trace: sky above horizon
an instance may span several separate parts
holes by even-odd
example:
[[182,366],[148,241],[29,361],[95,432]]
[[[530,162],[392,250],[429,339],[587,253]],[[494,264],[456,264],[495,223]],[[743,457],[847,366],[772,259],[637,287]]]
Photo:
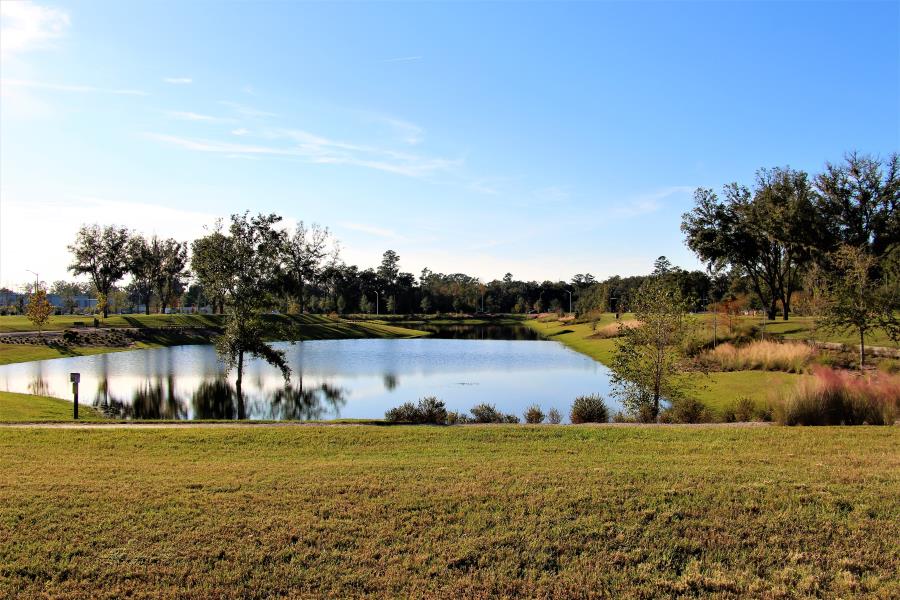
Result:
[[900,149],[900,2],[447,3],[32,2],[2,1],[0,104],[0,285],[17,288],[38,273],[43,281],[69,279],[67,247],[81,223],[116,223],[146,233],[190,241],[221,217],[250,209],[328,226],[341,242],[346,263],[375,267],[385,249],[398,251],[403,271],[465,272],[489,280],[511,273],[519,279],[558,280],[589,271],[596,276],[646,274],[660,254],[686,269],[702,267],[682,243],[680,215],[691,208],[694,188],[752,181],[757,168],[788,165],[814,173],[852,149],[883,156]]

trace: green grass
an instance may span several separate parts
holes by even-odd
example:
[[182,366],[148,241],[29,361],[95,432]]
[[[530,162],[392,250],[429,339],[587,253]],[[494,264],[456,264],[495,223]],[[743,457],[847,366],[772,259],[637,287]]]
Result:
[[[698,372],[686,375],[690,389],[689,395],[703,402],[714,411],[719,413],[744,396],[761,405],[766,404],[771,396],[796,385],[802,375],[777,372],[755,371],[738,371],[736,372],[703,374]],[[548,339],[556,340],[575,350],[591,357],[607,366],[611,365],[616,345],[616,339],[612,338],[603,339],[589,338],[594,332],[589,323],[561,323],[557,321],[542,322],[532,318],[524,323]],[[614,321],[614,315],[606,314],[598,321],[598,329]],[[630,318],[629,314],[623,318]]]
[[[49,397],[7,392],[0,392],[0,422],[33,422],[56,421],[73,421],[73,406],[71,402]],[[80,404],[79,409],[79,420],[92,421],[103,420],[102,416],[91,407]]]
[[157,346],[152,344],[137,343],[134,347],[105,347],[101,346],[91,347],[75,347],[67,348],[59,346],[33,345],[7,344],[0,344],[0,365],[40,360],[99,354],[146,348]]
[[155,598],[378,597],[574,597],[669,598],[680,595],[738,598],[839,597],[896,598],[900,593],[900,428],[669,427],[511,426],[417,427],[300,426],[214,429],[86,430],[3,429],[0,442],[0,597],[122,598],[130,595]]

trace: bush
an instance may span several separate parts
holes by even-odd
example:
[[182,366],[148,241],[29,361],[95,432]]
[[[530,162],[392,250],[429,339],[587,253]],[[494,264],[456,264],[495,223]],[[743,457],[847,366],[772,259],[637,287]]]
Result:
[[754,420],[757,413],[757,408],[754,402],[750,399],[746,397],[742,397],[730,406],[725,409],[723,413],[723,420],[726,422],[745,422]]
[[670,407],[660,413],[660,421],[664,423],[700,423],[711,422],[713,419],[709,410],[701,401],[691,398],[682,398],[672,402]]
[[385,414],[386,421],[395,422],[423,424],[444,424],[448,422],[448,415],[444,402],[432,396],[423,398],[418,401],[418,405],[408,402],[389,410]]
[[453,411],[448,411],[447,416],[447,424],[450,425],[462,424],[471,423],[473,420],[464,413]]
[[524,415],[524,419],[526,423],[531,424],[538,424],[543,422],[545,418],[545,415],[542,411],[538,405],[532,405],[526,409]]
[[550,408],[547,413],[547,419],[549,423],[555,425],[560,423],[562,418],[560,412],[555,408]]
[[814,376],[801,382],[797,387],[779,402],[776,408],[776,417],[779,423],[786,425],[890,425],[894,423],[900,403],[900,377],[883,374],[865,375],[844,371],[819,368],[814,371]]
[[609,413],[602,397],[595,394],[587,396],[579,396],[574,402],[570,414],[570,420],[573,424],[588,423],[604,423],[609,421]]
[[803,343],[781,343],[770,341],[756,341],[744,346],[737,347],[729,343],[724,343],[709,351],[703,353],[699,359],[701,364],[727,371],[754,370],[781,371],[800,373],[804,372],[808,364],[815,356],[815,349]]
[[495,406],[483,403],[470,409],[470,413],[474,416],[472,422],[477,423],[519,423],[519,419],[516,415],[504,414],[497,410]]

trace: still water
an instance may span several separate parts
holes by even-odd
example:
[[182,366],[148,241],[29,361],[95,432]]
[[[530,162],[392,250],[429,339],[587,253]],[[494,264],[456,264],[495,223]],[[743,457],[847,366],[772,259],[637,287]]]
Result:
[[575,396],[599,392],[613,411],[620,408],[609,396],[609,370],[600,364],[553,341],[536,339],[524,328],[497,329],[469,328],[455,332],[444,330],[438,336],[420,339],[382,339],[326,340],[274,344],[286,351],[293,374],[287,387],[278,370],[257,359],[249,362],[245,370],[242,403],[235,397],[234,374],[224,378],[213,347],[195,345],[50,360],[0,366],[0,390],[46,395],[71,399],[70,372],[81,372],[80,402],[102,407],[115,416],[140,419],[289,419],[382,418],[387,409],[431,394],[445,401],[449,410],[465,411],[482,401],[496,405],[499,410],[520,416],[530,404],[539,404],[545,412],[555,406],[565,417]]

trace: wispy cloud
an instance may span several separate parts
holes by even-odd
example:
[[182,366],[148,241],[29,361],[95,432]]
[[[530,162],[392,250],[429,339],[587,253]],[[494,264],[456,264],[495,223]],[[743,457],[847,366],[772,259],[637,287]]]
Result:
[[221,101],[218,103],[229,108],[238,114],[246,117],[263,118],[269,118],[279,116],[275,113],[261,110],[235,102],[229,101]]
[[407,56],[384,59],[380,62],[386,63],[411,62],[420,60],[424,57],[420,55],[414,55],[412,56]]
[[163,79],[164,82],[175,85],[187,85],[192,83],[192,78],[186,77],[168,77]]
[[401,237],[395,231],[365,224],[350,222],[340,222],[338,225],[343,228],[368,234],[378,237],[390,239],[398,239]]
[[18,87],[49,90],[54,91],[80,93],[93,93],[140,96],[148,96],[147,92],[141,90],[131,89],[121,89],[103,88],[90,85],[70,84],[61,84],[29,80],[9,79],[1,79],[0,86]]
[[33,49],[47,47],[64,34],[70,23],[68,13],[57,9],[41,6],[29,1],[19,1],[15,2],[0,2],[0,58],[6,59]]
[[238,136],[243,136],[249,134],[249,130],[248,130],[244,128],[238,128],[231,131],[232,134]]
[[233,122],[233,119],[230,119],[186,111],[167,111],[167,115],[175,119],[191,121],[212,122],[222,123],[225,122]]
[[190,138],[158,133],[144,134],[149,138],[190,150],[203,152],[263,156],[295,157],[314,164],[350,165],[417,178],[421,178],[451,170],[460,165],[462,161],[424,156],[378,147],[335,140],[301,130],[291,129],[273,129],[265,132],[263,136],[267,144],[249,144]]
[[411,122],[396,118],[383,116],[379,119],[392,128],[406,144],[412,145],[416,145],[423,142],[425,130],[421,127]]
[[670,186],[655,191],[633,197],[624,201],[620,205],[613,209],[614,214],[621,217],[634,217],[649,214],[660,210],[663,206],[663,200],[676,194],[683,193],[689,193],[696,189],[692,186]]

